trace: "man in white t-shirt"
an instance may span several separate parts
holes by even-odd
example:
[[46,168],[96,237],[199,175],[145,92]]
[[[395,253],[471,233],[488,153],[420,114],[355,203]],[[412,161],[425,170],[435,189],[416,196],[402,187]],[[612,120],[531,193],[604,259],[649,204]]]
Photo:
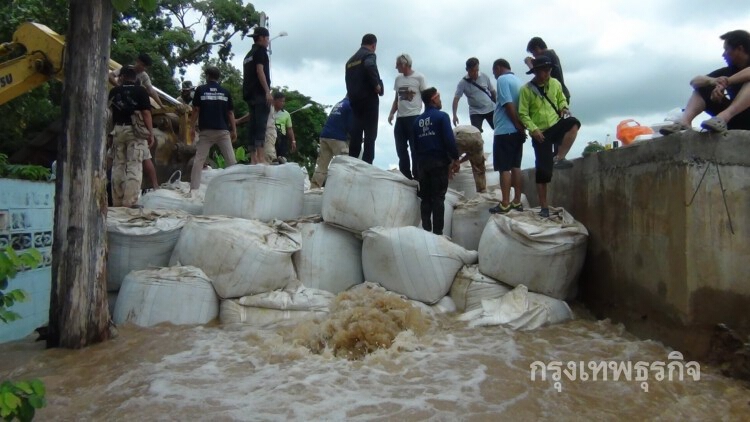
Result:
[[455,127],[459,124],[459,120],[457,116],[457,109],[459,101],[462,95],[466,95],[469,105],[470,123],[481,131],[483,123],[486,120],[490,127],[494,130],[494,113],[496,97],[496,92],[495,85],[488,76],[479,71],[479,60],[473,57],[466,60],[466,68],[467,74],[458,83],[453,102],[453,123]]
[[[417,175],[417,163],[413,130],[414,122],[421,113],[422,105],[421,92],[427,88],[424,77],[421,73],[412,70],[412,58],[406,53],[397,56],[396,67],[399,73],[394,83],[395,96],[387,122],[391,125],[395,114],[398,113],[394,130],[394,135],[397,153],[399,158],[399,169],[404,176],[413,180]],[[409,153],[411,149],[411,161]]]

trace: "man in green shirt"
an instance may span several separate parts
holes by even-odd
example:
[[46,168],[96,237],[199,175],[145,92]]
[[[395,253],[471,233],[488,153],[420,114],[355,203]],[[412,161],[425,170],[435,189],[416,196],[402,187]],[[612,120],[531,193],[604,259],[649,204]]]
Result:
[[551,77],[552,63],[548,57],[542,56],[533,60],[531,69],[527,74],[534,74],[534,78],[520,89],[518,114],[521,121],[529,132],[533,140],[532,145],[534,149],[536,158],[535,162],[537,190],[541,209],[540,216],[549,218],[549,210],[547,202],[547,184],[551,181],[553,168],[561,169],[570,168],[573,164],[564,158],[575,140],[581,124],[579,120],[571,116],[560,82]]
[[277,132],[276,144],[275,145],[278,164],[282,164],[287,162],[287,156],[290,151],[290,145],[292,153],[297,149],[290,113],[284,110],[285,102],[285,95],[281,92],[276,92],[273,96],[274,100],[273,105],[273,116]]

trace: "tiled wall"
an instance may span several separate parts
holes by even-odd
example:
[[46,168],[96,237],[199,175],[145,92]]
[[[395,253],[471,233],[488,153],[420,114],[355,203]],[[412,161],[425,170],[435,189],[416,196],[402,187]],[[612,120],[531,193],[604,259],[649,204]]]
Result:
[[0,343],[23,338],[32,333],[36,328],[47,324],[49,312],[51,277],[52,247],[54,212],[54,183],[24,181],[20,180],[0,179],[0,248],[4,248],[10,244],[17,253],[33,247],[41,253],[43,261],[38,268],[21,271],[9,282],[9,290],[22,289],[29,295],[28,301],[15,304],[10,310],[19,314],[22,318],[7,324],[0,323]]

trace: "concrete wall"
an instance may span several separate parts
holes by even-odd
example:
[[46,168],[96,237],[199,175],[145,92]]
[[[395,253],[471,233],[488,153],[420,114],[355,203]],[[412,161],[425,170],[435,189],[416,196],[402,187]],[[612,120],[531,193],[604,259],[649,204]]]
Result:
[[[563,206],[590,230],[587,255],[580,281],[579,298],[600,318],[606,317],[625,324],[628,330],[644,338],[653,338],[697,358],[705,357],[713,327],[720,322],[743,333],[750,333],[750,177],[750,132],[732,131],[724,135],[690,132],[655,139],[573,160],[575,168],[555,171],[548,195],[550,206]],[[524,191],[532,204],[538,204],[533,169],[524,171]]]

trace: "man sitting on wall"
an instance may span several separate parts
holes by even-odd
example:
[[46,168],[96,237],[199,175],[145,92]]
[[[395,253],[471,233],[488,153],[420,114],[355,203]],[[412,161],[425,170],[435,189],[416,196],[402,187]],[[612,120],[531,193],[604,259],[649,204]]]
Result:
[[719,38],[724,40],[724,49],[723,56],[728,66],[718,69],[705,76],[701,75],[692,79],[690,83],[694,90],[680,119],[673,124],[660,129],[660,133],[666,135],[684,130],[690,129],[694,118],[704,111],[713,117],[701,123],[701,127],[706,130],[712,132],[722,133],[729,129],[750,130],[750,72],[750,33],[743,30],[735,30],[724,34]]

